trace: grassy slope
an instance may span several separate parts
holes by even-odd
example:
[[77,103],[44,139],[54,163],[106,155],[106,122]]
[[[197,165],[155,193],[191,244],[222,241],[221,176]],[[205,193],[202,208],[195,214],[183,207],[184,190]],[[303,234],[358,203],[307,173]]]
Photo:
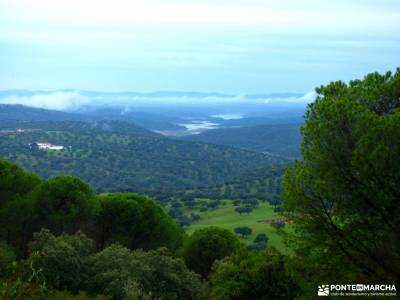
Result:
[[228,200],[226,204],[217,209],[204,212],[200,212],[197,209],[184,211],[190,213],[192,212],[200,215],[201,219],[187,228],[187,233],[190,234],[196,230],[211,226],[217,226],[228,229],[233,231],[234,227],[245,226],[251,227],[253,231],[252,235],[245,239],[241,239],[244,243],[248,244],[252,243],[257,234],[261,233],[265,233],[269,239],[268,243],[282,251],[285,251],[285,248],[282,237],[277,230],[270,226],[269,224],[258,222],[260,220],[269,220],[274,218],[278,215],[273,212],[273,207],[267,203],[261,203],[252,213],[240,215],[234,211],[235,207]]

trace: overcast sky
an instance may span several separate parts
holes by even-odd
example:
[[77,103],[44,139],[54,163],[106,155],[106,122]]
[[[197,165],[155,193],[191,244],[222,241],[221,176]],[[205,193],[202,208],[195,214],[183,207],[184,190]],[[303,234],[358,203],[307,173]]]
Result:
[[309,92],[316,86],[338,79],[346,80],[362,77],[366,72],[392,70],[400,66],[400,0],[394,0],[273,0],[142,0],[0,0],[0,89],[54,89],[69,88],[108,91],[138,91],[142,92],[164,90],[199,91],[210,91],[236,93]]

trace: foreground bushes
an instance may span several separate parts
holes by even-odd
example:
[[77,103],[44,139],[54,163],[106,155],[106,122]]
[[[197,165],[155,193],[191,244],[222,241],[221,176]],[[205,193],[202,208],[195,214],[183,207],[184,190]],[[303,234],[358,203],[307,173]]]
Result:
[[293,299],[299,295],[300,289],[288,268],[287,259],[273,248],[266,251],[249,251],[244,247],[240,247],[236,237],[228,231],[218,228],[197,231],[191,244],[193,250],[205,250],[194,252],[191,257],[198,265],[203,259],[213,271],[210,275],[209,285],[202,281],[201,276],[189,270],[182,259],[173,257],[167,247],[149,251],[131,250],[119,244],[113,244],[98,252],[94,251],[94,241],[79,232],[73,235],[63,234],[57,237],[45,229],[34,234],[34,238],[29,244],[30,253],[26,261],[21,261],[17,271],[9,276],[11,280],[0,281],[0,295],[7,299],[88,299],[92,297],[96,299],[113,299],[117,300],[130,299],[164,299],[168,300],[185,299],[201,300],[206,299],[274,299],[278,298]]
[[113,245],[90,257],[88,261],[88,267],[89,275],[87,280],[88,290],[93,293],[100,292],[111,296],[115,299],[125,299],[133,295],[151,299],[206,299],[204,287],[201,281],[200,276],[188,270],[184,264],[183,260],[172,257],[166,248],[162,248],[146,252],[139,250],[131,251],[119,245]]
[[40,271],[44,278],[44,281],[48,287],[72,292],[85,291],[91,295],[102,294],[109,296],[113,299],[140,299],[148,297],[150,299],[205,299],[205,290],[201,281],[200,276],[188,270],[181,259],[173,258],[168,250],[164,248],[147,252],[140,250],[131,251],[127,248],[117,244],[111,245],[97,253],[93,252],[93,241],[80,233],[73,235],[64,234],[56,238],[46,229],[34,235],[34,239],[30,244],[31,253],[27,260],[32,262],[33,268]]
[[12,272],[13,268],[13,264],[16,258],[16,256],[13,250],[9,245],[4,242],[0,242],[0,278],[9,276]]
[[211,299],[225,300],[254,299],[295,299],[300,293],[300,289],[294,278],[287,269],[287,265],[285,261],[285,257],[273,248],[263,252],[253,252],[241,251],[222,261],[216,263],[211,278],[212,290]]
[[46,279],[47,284],[57,289],[75,292],[79,291],[85,278],[84,272],[86,267],[86,261],[90,254],[92,254],[94,249],[94,242],[81,233],[70,235],[64,234],[60,236],[56,237],[47,230],[43,229],[39,233],[35,233],[33,241],[28,245],[31,253],[29,258],[33,261],[34,268],[38,270],[42,270],[43,274]]

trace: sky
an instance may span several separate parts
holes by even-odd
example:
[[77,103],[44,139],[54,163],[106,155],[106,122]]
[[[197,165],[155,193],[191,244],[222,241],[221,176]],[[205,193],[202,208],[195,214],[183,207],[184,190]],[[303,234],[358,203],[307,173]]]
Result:
[[188,91],[234,93],[259,93],[292,92],[308,93],[318,86],[334,80],[348,80],[361,77],[368,72],[393,70],[400,65],[400,0],[273,0],[106,0],[0,0],[0,90],[15,89],[45,90],[70,89],[106,91]]

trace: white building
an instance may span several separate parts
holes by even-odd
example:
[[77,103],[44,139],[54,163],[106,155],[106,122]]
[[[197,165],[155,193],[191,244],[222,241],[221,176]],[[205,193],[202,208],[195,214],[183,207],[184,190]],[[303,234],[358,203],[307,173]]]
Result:
[[52,150],[63,150],[64,148],[64,146],[60,145],[55,145],[48,143],[41,143],[37,142],[36,144],[37,144],[39,149],[43,150],[47,149]]

